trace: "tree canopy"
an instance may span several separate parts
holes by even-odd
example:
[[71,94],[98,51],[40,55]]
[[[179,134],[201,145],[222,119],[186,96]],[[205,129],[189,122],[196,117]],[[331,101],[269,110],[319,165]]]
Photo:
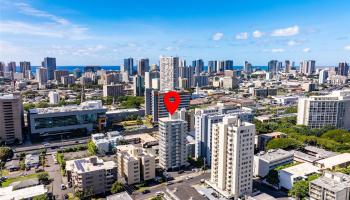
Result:
[[97,147],[92,140],[90,140],[87,145],[88,149],[88,153],[91,155],[96,155],[98,151]]
[[111,191],[112,194],[118,193],[124,191],[124,189],[123,184],[117,181],[116,182],[112,184]]
[[0,161],[7,161],[5,160],[10,159],[12,158],[14,154],[13,151],[10,147],[0,147]]
[[288,150],[295,149],[299,149],[303,147],[303,143],[299,141],[292,138],[275,138],[277,139],[270,140],[267,144],[267,149],[283,149]]

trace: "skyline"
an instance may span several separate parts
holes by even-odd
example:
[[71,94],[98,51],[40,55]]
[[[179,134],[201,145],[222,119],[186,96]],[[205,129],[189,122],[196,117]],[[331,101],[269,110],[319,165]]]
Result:
[[81,1],[21,1],[10,2],[6,0],[1,2],[0,29],[0,60],[5,62],[26,60],[31,61],[33,65],[40,65],[41,60],[45,57],[56,57],[58,66],[77,65],[121,65],[123,58],[132,57],[136,59],[144,57],[150,58],[150,63],[158,63],[159,55],[178,56],[189,61],[200,58],[206,61],[211,60],[232,59],[235,65],[241,66],[246,59],[254,65],[266,66],[268,61],[273,59],[282,60],[288,59],[295,61],[297,66],[301,60],[308,59],[316,60],[316,66],[333,66],[342,61],[348,61],[350,54],[350,38],[348,34],[350,27],[346,26],[350,15],[346,8],[350,6],[350,2],[343,0],[335,4],[328,0],[317,1],[288,1],[278,2],[270,0],[266,1],[224,1],[219,4],[215,2],[190,2],[178,1],[173,3],[157,1],[143,2],[104,1],[104,5],[93,0],[86,4]]

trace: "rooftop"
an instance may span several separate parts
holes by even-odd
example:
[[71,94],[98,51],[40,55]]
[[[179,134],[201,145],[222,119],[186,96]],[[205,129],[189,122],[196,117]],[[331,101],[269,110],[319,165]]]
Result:
[[321,169],[309,163],[303,163],[298,165],[297,165],[287,168],[280,170],[280,172],[286,172],[294,176],[306,176],[317,172]]
[[257,156],[261,159],[266,161],[268,162],[272,162],[280,160],[285,158],[292,157],[293,157],[293,153],[288,151],[286,151],[282,149],[275,149],[271,150],[268,150],[270,151],[260,153],[255,156]]
[[133,112],[137,112],[141,109],[132,108],[128,108],[130,109],[123,109],[111,110],[106,113],[110,114],[114,113],[114,114],[118,113]]
[[6,100],[5,99],[9,100],[14,99],[18,99],[19,95],[10,94],[6,94],[4,95],[0,95],[0,101],[2,99]]
[[271,132],[273,133],[260,134],[259,137],[261,135],[262,136],[277,137],[277,136],[286,135],[285,133],[281,132]]
[[47,189],[43,186],[45,185],[36,185],[38,186],[29,187],[21,189],[15,190],[14,190],[13,186],[6,187],[2,188],[0,188],[0,199],[9,200],[7,199],[15,200],[26,199],[44,194],[48,193],[47,192]]
[[294,150],[290,151],[294,153],[294,157],[297,159],[298,159],[312,163],[313,163],[318,160],[320,159],[312,155],[307,154],[300,151]]
[[250,195],[247,200],[276,200],[276,198],[273,198],[275,197],[269,195],[265,193],[260,193],[262,194],[259,194],[255,196],[251,197]]
[[78,173],[82,173],[86,172],[99,170],[104,169],[111,169],[116,167],[116,163],[113,161],[109,161],[105,162],[101,159],[95,156],[91,156],[93,157],[89,157],[81,159],[74,160],[70,160],[66,162],[66,169],[70,171],[75,171]]
[[79,111],[90,110],[103,109],[102,102],[103,101],[97,100],[93,101],[88,101],[84,102],[79,105],[69,105],[60,107],[56,107],[40,108],[30,109],[30,113],[37,114],[55,113],[60,112],[66,112]]
[[350,153],[344,153],[342,154],[341,154],[327,158],[318,161],[316,162],[322,166],[322,168],[331,168],[335,166],[337,166],[344,163],[349,163],[350,161]]
[[126,192],[121,192],[119,193],[107,196],[107,200],[132,200],[131,196]]
[[324,176],[312,181],[311,183],[323,187],[328,189],[326,190],[330,190],[334,192],[337,192],[350,187],[350,176],[342,173],[339,173],[325,172]]
[[326,158],[338,155],[339,154],[331,151],[328,151],[324,149],[313,146],[307,146],[303,148],[305,149],[305,150],[311,153],[316,154],[314,155],[318,158]]

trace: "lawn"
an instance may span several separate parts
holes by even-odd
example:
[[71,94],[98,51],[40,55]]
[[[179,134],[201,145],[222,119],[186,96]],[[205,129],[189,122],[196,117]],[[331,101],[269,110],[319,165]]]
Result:
[[10,185],[10,184],[14,182],[26,180],[34,178],[37,178],[38,174],[41,174],[39,173],[36,173],[28,175],[24,176],[20,176],[15,178],[10,178],[6,180],[6,181],[2,183],[2,187],[6,187]]

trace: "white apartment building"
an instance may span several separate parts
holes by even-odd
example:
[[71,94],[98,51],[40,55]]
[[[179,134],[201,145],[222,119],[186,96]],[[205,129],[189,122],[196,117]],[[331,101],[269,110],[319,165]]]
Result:
[[148,153],[142,148],[138,148],[132,145],[122,145],[117,147],[118,174],[125,179],[128,184],[134,184],[143,181],[153,179],[155,178],[155,156]]
[[159,121],[159,164],[163,169],[168,170],[175,170],[180,168],[186,165],[187,158],[186,147],[186,136],[188,123],[185,119],[185,115],[186,109],[181,109],[181,110],[168,117],[160,118]]
[[324,69],[325,70],[321,70],[319,74],[319,82],[318,80],[319,84],[325,84],[327,81],[329,75],[328,70]]
[[213,125],[212,130],[212,149],[211,172],[211,179],[207,183],[223,196],[226,198],[230,198],[237,199],[244,195],[248,195],[252,193],[253,182],[252,178],[253,174],[254,138],[255,134],[255,125],[247,122],[243,122],[236,116],[226,116],[221,123]]
[[36,80],[38,81],[39,85],[40,88],[46,87],[44,86],[47,84],[48,78],[48,72],[47,68],[41,67],[37,68],[36,69]]
[[105,162],[97,157],[93,155],[92,157],[82,158],[83,159],[70,160],[66,162],[66,166],[67,176],[68,181],[72,183],[77,191],[87,192],[91,190],[92,194],[99,194],[104,193],[110,190],[112,185],[117,179],[117,164],[113,161],[109,161]]
[[163,57],[163,55],[160,59],[160,90],[163,91],[170,90],[174,90],[179,87],[178,86],[179,68],[179,58],[177,57]]
[[195,109],[195,157],[197,159],[200,157],[205,158],[206,164],[210,166],[211,162],[212,134],[212,125],[221,122],[224,116],[233,115],[239,115],[242,121],[252,122],[253,118],[252,110],[248,108],[242,107],[244,108],[238,108],[234,106],[230,106],[219,103],[217,105],[202,109]]
[[310,182],[309,187],[309,192],[310,200],[349,200],[350,198],[350,176],[342,173],[335,173],[327,171],[326,171],[323,176],[317,179]]
[[345,129],[350,129],[350,90],[342,90],[338,91],[334,91],[330,94],[325,96],[317,96],[305,97],[299,98],[298,105],[298,111],[297,124],[301,125],[305,125],[314,128],[321,128],[327,125]]
[[92,142],[96,145],[98,152],[98,153],[103,154],[109,153],[113,151],[113,149],[119,145],[119,142],[125,139],[124,138],[118,131],[111,131],[113,132],[108,132],[105,134],[102,133],[92,134],[91,137]]
[[59,93],[55,91],[50,91],[48,97],[49,95],[49,102],[51,105],[55,105],[59,103],[60,97],[59,98]]
[[269,172],[271,170],[279,166],[291,163],[293,162],[294,155],[293,157],[293,152],[286,151],[282,149],[274,149],[266,152],[262,152],[254,156],[254,176],[265,177]]
[[305,60],[300,63],[300,73],[307,75],[311,75],[315,73],[316,72],[315,61],[313,60]]

